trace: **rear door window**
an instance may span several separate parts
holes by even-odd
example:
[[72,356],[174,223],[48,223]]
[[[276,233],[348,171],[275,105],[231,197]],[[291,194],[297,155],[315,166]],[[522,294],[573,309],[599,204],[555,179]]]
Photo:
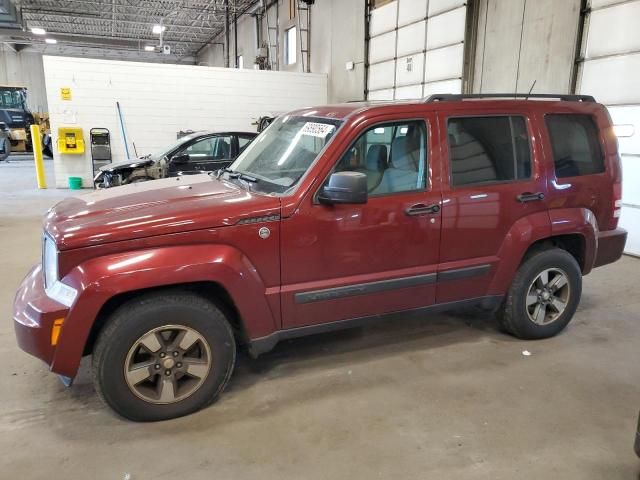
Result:
[[551,114],[544,117],[550,136],[554,159],[556,178],[563,178],[601,173],[605,171],[604,161],[598,137],[598,130],[592,118],[588,115],[570,114]]
[[485,116],[481,117],[462,117],[448,119],[448,138],[450,162],[450,173],[451,185],[455,187],[461,186],[513,181],[531,178],[531,155],[525,119],[520,116]]

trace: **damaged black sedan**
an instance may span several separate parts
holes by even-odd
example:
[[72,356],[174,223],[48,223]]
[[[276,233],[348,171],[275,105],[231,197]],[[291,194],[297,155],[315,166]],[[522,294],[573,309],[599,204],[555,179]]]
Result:
[[108,164],[100,168],[94,179],[95,188],[106,188],[168,177],[194,174],[218,170],[226,167],[232,163],[235,159],[258,134],[251,132],[196,132],[182,137],[169,147],[165,148],[154,154],[150,154],[137,159]]

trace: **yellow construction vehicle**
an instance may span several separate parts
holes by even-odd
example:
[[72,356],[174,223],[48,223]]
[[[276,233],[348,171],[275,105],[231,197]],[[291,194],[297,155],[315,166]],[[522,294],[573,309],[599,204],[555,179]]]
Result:
[[0,140],[0,161],[4,160],[11,152],[32,152],[32,143],[30,131],[30,125],[39,123],[42,134],[43,153],[48,156],[52,156],[49,121],[48,113],[32,113],[27,106],[27,88],[23,86],[0,85]]

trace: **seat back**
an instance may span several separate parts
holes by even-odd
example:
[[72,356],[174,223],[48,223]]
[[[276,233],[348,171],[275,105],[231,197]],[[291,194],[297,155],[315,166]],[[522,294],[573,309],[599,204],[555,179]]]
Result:
[[464,185],[470,183],[476,183],[496,181],[498,177],[496,170],[489,156],[480,142],[464,130],[459,129],[457,124],[450,124],[449,129],[449,139],[451,164],[451,178],[455,180],[455,185]]
[[378,194],[414,190],[418,188],[420,183],[419,178],[419,167],[421,160],[421,153],[420,148],[421,144],[420,133],[416,128],[411,128],[405,136],[395,138],[392,142],[391,147],[391,156],[388,168],[385,171],[379,186],[371,193]]

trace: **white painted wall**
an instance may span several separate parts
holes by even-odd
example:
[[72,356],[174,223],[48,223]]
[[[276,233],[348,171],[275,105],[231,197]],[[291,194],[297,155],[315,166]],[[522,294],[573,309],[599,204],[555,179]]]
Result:
[[[197,66],[170,65],[44,56],[44,67],[53,139],[56,142],[58,128],[62,126],[78,126],[84,128],[84,138],[88,149],[90,127],[106,127],[111,131],[113,160],[117,161],[126,159],[116,108],[116,100],[121,103],[131,153],[131,142],[135,142],[138,154],[146,154],[174,141],[179,130],[238,130],[255,131],[254,120],[266,112],[280,112],[327,102],[327,75],[217,68]],[[91,186],[92,170],[89,151],[83,155],[62,155],[54,150],[54,163],[57,187],[66,187],[69,176],[81,176],[85,186]],[[73,100],[65,101],[60,98],[60,87],[71,87]]]
[[47,112],[48,109],[47,104],[42,57],[41,53],[25,50],[16,52],[6,45],[0,43],[0,84],[26,86],[28,90],[28,105],[32,112]]

